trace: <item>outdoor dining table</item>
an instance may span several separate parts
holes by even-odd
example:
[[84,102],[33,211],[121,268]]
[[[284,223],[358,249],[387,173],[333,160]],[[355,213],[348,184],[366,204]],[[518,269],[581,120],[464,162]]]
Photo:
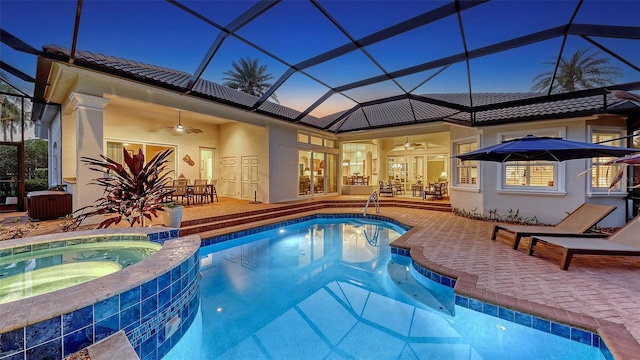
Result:
[[[211,203],[215,202],[214,201],[214,197],[217,198],[217,194],[215,190],[215,185],[213,184],[206,184],[207,190],[207,194],[209,197]],[[194,193],[195,185],[191,184],[187,184],[187,193],[190,195],[188,196],[193,198]],[[194,202],[195,204],[195,199]]]

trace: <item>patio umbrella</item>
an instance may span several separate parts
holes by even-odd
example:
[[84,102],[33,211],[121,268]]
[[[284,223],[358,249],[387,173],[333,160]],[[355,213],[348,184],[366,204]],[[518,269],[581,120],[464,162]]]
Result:
[[623,156],[640,151],[637,149],[608,146],[591,143],[571,141],[560,138],[544,137],[538,137],[531,135],[524,136],[526,137],[505,141],[501,143],[456,156],[458,158],[464,161],[469,160],[478,160],[499,162],[514,161],[533,161],[537,160],[548,161],[562,161],[574,159],[600,157],[618,157]]

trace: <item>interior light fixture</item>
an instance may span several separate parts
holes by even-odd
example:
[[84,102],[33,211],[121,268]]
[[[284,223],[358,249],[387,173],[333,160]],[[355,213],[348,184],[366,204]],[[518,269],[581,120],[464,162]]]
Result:
[[178,108],[178,123],[174,128],[175,130],[180,132],[184,131],[184,128],[181,122],[180,110]]
[[406,137],[404,147],[406,148],[410,147],[408,146],[410,145],[408,141],[408,137]]

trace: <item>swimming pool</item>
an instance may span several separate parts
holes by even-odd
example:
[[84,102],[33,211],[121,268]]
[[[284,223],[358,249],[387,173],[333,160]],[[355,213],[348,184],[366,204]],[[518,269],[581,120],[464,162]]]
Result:
[[142,260],[152,255],[161,249],[162,245],[147,240],[147,236],[130,237],[124,241],[119,235],[114,238],[102,237],[100,242],[82,242],[78,240],[50,242],[34,246],[30,245],[3,250],[0,255],[0,304],[21,299],[48,293],[86,282],[118,271]]
[[404,231],[396,225],[374,220],[349,218],[341,219],[324,219],[320,218],[258,233],[200,249],[201,283],[201,309],[193,324],[180,341],[163,359],[320,359],[335,358],[358,359],[436,358],[451,359],[504,359],[518,357],[533,359],[605,359],[599,349],[455,305],[453,289],[428,280],[413,270],[409,258],[392,254],[389,244]]

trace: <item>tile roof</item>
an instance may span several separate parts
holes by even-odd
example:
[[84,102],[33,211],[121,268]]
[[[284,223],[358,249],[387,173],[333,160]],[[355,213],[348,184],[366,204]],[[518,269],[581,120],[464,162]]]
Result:
[[[603,112],[604,108],[602,95],[548,101],[545,96],[535,93],[474,93],[471,100],[468,93],[443,93],[439,94],[425,94],[412,99],[408,97],[359,105],[354,108],[320,118],[306,114],[298,123],[334,132],[345,132],[373,128],[377,128],[438,121],[448,121],[471,125],[471,110],[475,109],[475,125],[483,125],[558,117],[568,117]],[[256,109],[252,109],[260,98],[204,79],[199,79],[189,92],[187,86],[192,75],[188,73],[126,59],[78,50],[73,65],[82,66],[113,75],[189,94],[198,97],[258,112],[291,122],[296,121],[302,112],[266,100]],[[69,56],[69,49],[54,45],[44,46],[44,54],[59,60]],[[611,95],[606,95],[609,108],[618,107],[627,101],[618,99]],[[523,104],[519,102],[540,98],[540,102]],[[490,109],[477,107],[496,105]],[[473,101],[473,108],[469,107]]]

